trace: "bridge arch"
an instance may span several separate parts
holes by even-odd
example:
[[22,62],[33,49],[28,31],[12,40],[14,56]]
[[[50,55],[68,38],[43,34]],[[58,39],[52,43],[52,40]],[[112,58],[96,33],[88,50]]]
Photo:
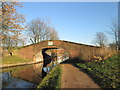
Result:
[[69,55],[70,57],[70,52],[69,54],[68,49],[67,51],[64,47],[56,45],[50,45],[52,46],[45,45],[47,46],[39,47],[33,56],[34,56],[34,61],[38,61],[41,60],[42,62],[43,58],[42,51],[44,49],[48,49],[45,51],[52,49],[58,49],[59,50],[60,49],[65,51],[63,52],[66,52],[68,57]]

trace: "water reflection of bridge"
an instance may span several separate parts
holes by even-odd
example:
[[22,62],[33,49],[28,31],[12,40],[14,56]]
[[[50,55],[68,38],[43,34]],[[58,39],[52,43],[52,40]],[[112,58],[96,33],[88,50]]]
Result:
[[47,48],[42,50],[43,58],[43,62],[44,60],[43,65],[43,69],[46,73],[47,74],[50,70],[51,68],[60,63],[68,59],[69,59],[69,56],[68,51],[67,53],[64,49],[58,48]]
[[56,49],[51,49],[46,52],[51,56],[52,62],[60,63],[65,60],[69,58],[69,54],[63,49],[58,48]]

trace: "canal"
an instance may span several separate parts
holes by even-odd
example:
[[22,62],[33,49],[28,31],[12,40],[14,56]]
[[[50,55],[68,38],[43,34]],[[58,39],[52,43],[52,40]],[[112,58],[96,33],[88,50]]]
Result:
[[[2,88],[36,88],[36,87],[49,72],[53,67],[62,62],[66,60],[67,59],[69,59],[68,55],[61,53],[62,52],[58,53],[58,52],[53,54],[53,51],[52,53],[48,55],[49,51],[48,51],[47,55],[46,53],[44,53],[45,55],[44,60],[43,62],[35,64],[29,65],[19,66],[7,68],[2,69],[2,72],[1,70],[0,74],[2,77]],[[48,59],[49,55],[51,59],[52,56],[52,58],[49,62],[49,57]],[[45,59],[46,58],[47,56],[47,59]]]
[[42,71],[43,63],[39,63],[37,64],[22,66],[14,67],[2,69],[2,73],[1,71],[2,77],[2,88],[35,88],[37,84],[38,85],[41,81],[42,79]]

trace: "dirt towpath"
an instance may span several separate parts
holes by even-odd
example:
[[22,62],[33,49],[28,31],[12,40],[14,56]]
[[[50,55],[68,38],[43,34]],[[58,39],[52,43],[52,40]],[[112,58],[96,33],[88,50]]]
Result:
[[61,64],[62,68],[62,75],[61,84],[61,88],[101,88],[95,83],[94,82],[88,75],[81,71],[77,68],[70,64]]

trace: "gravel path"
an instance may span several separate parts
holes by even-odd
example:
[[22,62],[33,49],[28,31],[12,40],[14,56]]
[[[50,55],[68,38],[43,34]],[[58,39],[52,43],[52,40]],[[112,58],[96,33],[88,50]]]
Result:
[[61,88],[101,88],[95,83],[94,82],[88,75],[81,71],[77,68],[70,64],[63,64],[61,65],[62,67],[62,75],[61,84]]

